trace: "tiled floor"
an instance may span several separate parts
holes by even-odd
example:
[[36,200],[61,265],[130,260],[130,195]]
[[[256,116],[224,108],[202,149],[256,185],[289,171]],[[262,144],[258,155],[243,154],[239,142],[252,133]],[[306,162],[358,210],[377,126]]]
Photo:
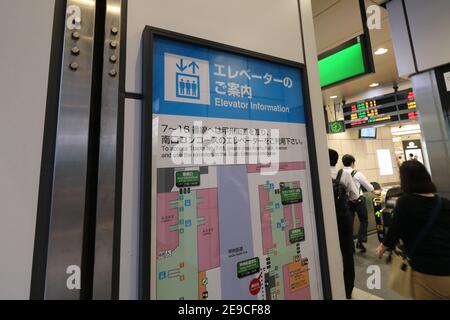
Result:
[[[390,264],[387,264],[385,258],[381,260],[375,256],[375,250],[379,243],[376,235],[372,235],[368,237],[368,242],[366,246],[367,252],[363,254],[359,253],[355,253],[355,274],[356,272],[355,287],[360,290],[355,290],[354,299],[356,300],[367,300],[365,298],[375,296],[385,300],[406,300],[388,288],[388,281],[390,270]],[[370,275],[372,275],[367,273],[368,266],[379,265],[381,273],[381,289],[369,289],[367,286],[367,280]],[[363,296],[363,299],[359,298]]]

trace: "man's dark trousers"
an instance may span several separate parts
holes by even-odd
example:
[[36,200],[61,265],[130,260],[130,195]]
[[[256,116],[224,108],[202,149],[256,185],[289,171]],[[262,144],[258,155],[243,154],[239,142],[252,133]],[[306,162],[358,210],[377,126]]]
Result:
[[355,212],[357,215],[360,223],[359,227],[358,236],[358,241],[362,243],[366,243],[367,241],[368,223],[368,216],[365,198],[362,195],[359,199],[353,202],[349,202],[350,209],[352,213],[353,217],[353,221],[354,220]]
[[337,213],[337,220],[339,237],[340,247],[343,259],[344,278],[346,295],[348,299],[350,299],[353,291],[355,276],[354,258],[353,251],[354,247],[353,238],[353,216],[350,211],[343,213]]

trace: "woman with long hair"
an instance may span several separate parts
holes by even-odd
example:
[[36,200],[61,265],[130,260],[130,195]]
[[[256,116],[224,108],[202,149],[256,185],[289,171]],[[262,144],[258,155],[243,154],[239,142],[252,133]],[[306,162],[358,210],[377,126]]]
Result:
[[411,270],[411,288],[410,292],[413,299],[424,300],[445,299],[450,301],[450,201],[440,197],[436,194],[437,190],[425,166],[418,161],[414,160],[404,162],[400,168],[401,187],[404,193],[399,199],[395,208],[393,221],[386,237],[377,249],[377,256],[381,259],[386,249],[394,250],[401,240],[403,244],[403,250],[408,257]]

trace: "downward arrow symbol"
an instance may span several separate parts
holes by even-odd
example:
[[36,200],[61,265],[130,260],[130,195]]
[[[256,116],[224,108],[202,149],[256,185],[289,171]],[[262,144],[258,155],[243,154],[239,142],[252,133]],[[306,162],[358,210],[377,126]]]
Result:
[[184,72],[188,66],[185,66],[184,64],[184,60],[182,59],[180,59],[180,63],[175,65],[177,66],[177,68],[182,72]]

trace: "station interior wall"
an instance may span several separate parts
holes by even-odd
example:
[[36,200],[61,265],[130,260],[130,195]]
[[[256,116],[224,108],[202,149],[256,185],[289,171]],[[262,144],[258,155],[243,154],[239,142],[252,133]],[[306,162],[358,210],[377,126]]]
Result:
[[[4,92],[1,108],[6,116],[0,118],[0,141],[6,152],[2,153],[0,159],[0,190],[2,219],[9,222],[0,224],[0,253],[3,257],[0,275],[0,298],[25,299],[29,297],[42,150],[53,18],[55,0],[46,0],[30,9],[30,0],[0,1],[0,26],[5,32],[7,46],[0,51],[0,82]],[[319,176],[315,177],[320,185],[333,299],[344,299],[342,261],[339,248],[337,230],[331,186],[321,94],[317,63],[317,58],[311,0],[293,0],[279,1],[267,0],[225,1],[192,0],[188,2],[169,0],[132,0],[128,4],[126,92],[142,94],[141,81],[141,34],[146,25],[162,28],[306,64],[308,69],[309,93],[311,101],[314,132],[318,158]],[[125,99],[125,121],[121,250],[120,299],[134,299],[138,297],[139,219],[140,115],[141,101],[133,99]]]
[[0,155],[0,299],[29,299],[30,289],[38,197],[44,129],[49,68],[55,0],[41,0],[37,6],[26,0],[15,0],[13,1],[0,1],[0,29],[5,31],[2,37],[3,42],[0,52],[0,85],[1,91],[0,114],[0,145],[2,149]]
[[[339,153],[340,157],[338,168],[342,168],[342,156],[349,154],[353,155],[356,159],[356,164],[355,169],[362,172],[370,182],[377,182],[384,186],[399,184],[399,169],[395,155],[395,148],[390,127],[386,126],[377,129],[377,139],[371,140],[363,140],[359,139],[359,130],[355,129],[338,134],[328,134],[328,144],[330,148],[334,149]],[[380,175],[380,170],[378,162],[377,153],[379,149],[389,150],[391,154],[394,175],[384,176]]]

